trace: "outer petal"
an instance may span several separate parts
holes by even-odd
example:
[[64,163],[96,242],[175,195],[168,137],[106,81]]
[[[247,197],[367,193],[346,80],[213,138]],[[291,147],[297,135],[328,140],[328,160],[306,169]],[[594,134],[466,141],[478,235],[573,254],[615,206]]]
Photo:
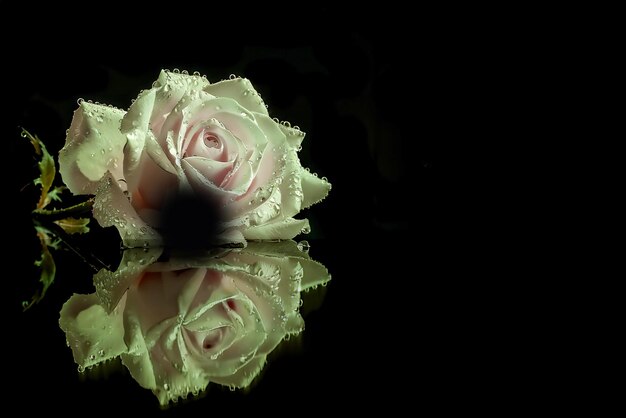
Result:
[[331,184],[326,180],[320,178],[305,170],[301,174],[301,184],[303,196],[302,204],[302,208],[306,208],[314,204],[319,202],[325,198],[331,189]]
[[228,97],[235,100],[249,111],[260,113],[266,115],[268,114],[265,104],[260,96],[254,88],[249,80],[244,78],[236,78],[234,79],[224,80],[210,85],[204,88],[205,91],[217,97]]
[[303,275],[300,284],[299,291],[305,291],[311,288],[315,288],[319,285],[325,285],[332,277],[324,265],[316,261],[308,259],[300,260],[303,270]]
[[287,141],[292,148],[298,149],[302,142],[305,136],[304,132],[298,129],[287,126],[279,123],[279,127],[286,137]]
[[65,145],[59,154],[59,170],[65,183],[73,194],[95,194],[98,182],[109,170],[115,179],[123,178],[122,170],[124,161],[123,150],[126,143],[126,137],[119,131],[120,123],[125,112],[112,107],[85,102],[82,102],[74,114],[73,120],[67,135]]
[[242,231],[243,234],[246,239],[262,240],[260,239],[291,239],[300,233],[305,227],[309,227],[309,223],[307,219],[301,220],[297,220],[292,218],[288,218],[283,220],[258,226],[248,228]]
[[110,174],[101,180],[97,190],[93,210],[94,217],[102,227],[114,226],[118,229],[123,242],[126,247],[132,248],[148,246],[158,246],[162,244],[161,236],[140,218],[128,199],[123,192],[116,180],[115,182]]
[[126,346],[124,342],[124,329],[122,323],[122,314],[125,304],[124,298],[112,313],[107,314],[102,306],[98,305],[98,299],[95,294],[87,295],[74,294],[62,307],[59,323],[66,335],[67,340],[72,350],[75,362],[81,367],[86,368],[120,355],[126,351]]
[[151,127],[155,134],[159,132],[164,122],[168,115],[181,100],[184,102],[190,98],[184,95],[194,96],[209,84],[207,80],[198,76],[193,76],[162,70],[158,79],[154,84],[153,90],[157,91],[153,110],[150,119]]
[[249,362],[239,369],[233,374],[227,376],[213,377],[210,379],[213,381],[220,384],[238,388],[244,388],[248,386],[260,372],[265,364],[266,360],[266,355],[258,355],[249,361]]
[[129,249],[123,252],[123,257],[117,270],[113,272],[103,269],[94,275],[93,280],[100,305],[104,307],[107,312],[111,312],[118,304],[134,280],[138,278],[148,267],[156,261],[164,249],[160,248]]

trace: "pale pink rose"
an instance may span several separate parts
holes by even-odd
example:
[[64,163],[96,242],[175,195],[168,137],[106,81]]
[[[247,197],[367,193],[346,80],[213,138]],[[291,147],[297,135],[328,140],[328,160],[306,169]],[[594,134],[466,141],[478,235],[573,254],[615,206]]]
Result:
[[251,243],[246,250],[231,250],[212,258],[177,259],[151,264],[159,256],[160,250],[127,250],[117,272],[101,271],[94,277],[96,293],[92,295],[75,295],[62,307],[60,323],[80,369],[87,368],[119,355],[134,379],[143,387],[152,390],[162,404],[204,390],[210,382],[240,388],[248,386],[261,370],[269,353],[287,336],[301,332],[305,324],[299,312],[301,291],[327,282],[330,278],[326,269],[295,248],[293,241],[278,243]]
[[308,220],[294,220],[299,211],[323,199],[330,189],[331,184],[302,168],[297,155],[304,132],[271,119],[261,98],[247,79],[235,78],[211,84],[203,77],[163,71],[152,88],[142,92],[126,113],[110,107],[83,102],[75,114],[64,148],[59,155],[60,171],[68,188],[75,194],[96,194],[94,217],[104,226],[116,225],[127,246],[158,243],[162,209],[175,197],[181,194],[209,197],[221,210],[220,238],[221,242],[243,242],[247,239],[289,239],[309,229]]

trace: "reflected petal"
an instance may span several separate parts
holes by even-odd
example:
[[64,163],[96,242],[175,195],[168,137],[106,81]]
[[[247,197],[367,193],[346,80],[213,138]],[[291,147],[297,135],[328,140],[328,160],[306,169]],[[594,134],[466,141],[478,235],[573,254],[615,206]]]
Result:
[[127,250],[116,272],[102,270],[93,277],[97,293],[90,295],[74,295],[62,308],[60,324],[66,334],[76,361],[81,367],[88,367],[103,360],[119,356],[135,380],[143,387],[153,391],[162,405],[205,389],[210,382],[241,388],[249,385],[262,369],[267,357],[285,337],[301,332],[304,328],[304,322],[299,312],[301,290],[327,282],[331,277],[324,267],[299,250],[293,241],[251,243],[246,249],[216,249],[212,252],[190,258],[177,257],[158,261],[163,255],[161,249]]

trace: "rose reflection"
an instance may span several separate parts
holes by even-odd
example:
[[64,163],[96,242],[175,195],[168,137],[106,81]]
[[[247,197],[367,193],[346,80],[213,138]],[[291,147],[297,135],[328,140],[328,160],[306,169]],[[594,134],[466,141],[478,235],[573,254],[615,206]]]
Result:
[[117,272],[102,270],[94,276],[95,294],[73,295],[62,308],[60,322],[79,368],[83,369],[119,356],[135,380],[143,387],[152,390],[162,404],[204,390],[210,382],[241,388],[248,386],[261,370],[269,353],[287,336],[300,333],[305,325],[299,312],[301,292],[326,282],[331,278],[326,269],[298,249],[292,240],[272,243],[250,243],[246,249],[231,249],[200,257],[163,259],[160,249],[126,250]]

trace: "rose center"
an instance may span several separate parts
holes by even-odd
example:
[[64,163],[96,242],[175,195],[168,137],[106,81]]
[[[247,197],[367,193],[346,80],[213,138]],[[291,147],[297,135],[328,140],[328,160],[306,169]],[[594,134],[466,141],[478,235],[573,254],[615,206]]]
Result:
[[220,144],[220,141],[218,137],[212,134],[209,133],[204,135],[203,139],[205,144],[208,148],[218,148]]
[[222,337],[222,330],[218,328],[218,329],[211,330],[205,337],[203,341],[202,346],[205,350],[209,350],[216,346],[220,341]]

